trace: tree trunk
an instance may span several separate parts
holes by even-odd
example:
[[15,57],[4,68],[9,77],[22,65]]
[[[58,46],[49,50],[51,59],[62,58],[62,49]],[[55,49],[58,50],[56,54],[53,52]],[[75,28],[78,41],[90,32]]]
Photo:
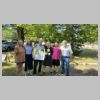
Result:
[[23,40],[24,42],[24,28],[20,27],[17,27],[18,39],[19,40]]
[[74,42],[75,39],[74,34],[74,29],[73,31],[74,25],[72,25],[72,29],[71,36],[71,42],[72,50],[74,50],[74,45],[75,47]]

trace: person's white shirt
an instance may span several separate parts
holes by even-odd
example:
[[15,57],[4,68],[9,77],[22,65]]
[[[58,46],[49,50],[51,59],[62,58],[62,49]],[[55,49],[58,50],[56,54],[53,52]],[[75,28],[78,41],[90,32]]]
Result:
[[38,44],[37,43],[34,47],[33,55],[35,60],[44,60],[45,58],[45,49],[43,45]]
[[70,45],[67,45],[67,47],[62,46],[60,47],[62,56],[65,56],[70,57],[73,53],[73,52]]

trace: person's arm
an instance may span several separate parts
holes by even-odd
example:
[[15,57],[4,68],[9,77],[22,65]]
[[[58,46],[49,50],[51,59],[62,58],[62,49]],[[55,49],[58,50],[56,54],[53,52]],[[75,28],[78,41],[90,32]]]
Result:
[[36,53],[36,48],[34,46],[33,50],[33,54],[32,52],[33,56],[33,59],[35,59],[35,53],[36,55],[35,51]]
[[32,58],[34,61],[34,54],[33,56],[34,48],[32,45]]
[[15,58],[15,62],[17,62],[18,58],[17,60],[18,48],[18,46],[15,46],[14,53]]
[[62,52],[61,51],[61,47],[60,49],[60,59],[61,61]]
[[53,54],[53,48],[51,46],[51,57]]
[[16,46],[14,50],[15,54],[18,54],[18,46]]

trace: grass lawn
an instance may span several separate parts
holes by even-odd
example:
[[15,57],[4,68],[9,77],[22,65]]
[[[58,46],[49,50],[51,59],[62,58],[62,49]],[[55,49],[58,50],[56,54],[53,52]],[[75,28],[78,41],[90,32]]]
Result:
[[[97,66],[98,60],[98,54],[97,50],[85,49],[87,50],[85,50],[82,52],[81,52],[80,56],[76,57],[74,57],[74,59],[71,63],[71,76],[97,76],[98,74],[98,64]],[[2,73],[3,76],[16,76],[16,64],[14,63],[2,63],[3,68]],[[49,72],[49,69],[51,68],[47,67],[46,68],[46,72],[47,72],[45,76],[51,76]],[[59,71],[61,71],[61,67],[60,66]],[[43,75],[43,68],[42,70],[42,77]],[[56,76],[54,73],[53,76]],[[76,63],[78,64],[75,64]],[[90,63],[92,64],[89,64]]]

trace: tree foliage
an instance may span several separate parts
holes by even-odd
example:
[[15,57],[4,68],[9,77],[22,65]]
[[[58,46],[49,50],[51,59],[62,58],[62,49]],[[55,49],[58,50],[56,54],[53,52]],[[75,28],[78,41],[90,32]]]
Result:
[[3,31],[3,38],[5,39],[9,38],[14,39],[12,38],[22,39],[24,42],[24,39],[32,39],[34,41],[38,40],[36,39],[42,37],[46,41],[56,42],[60,42],[64,40],[66,40],[71,43],[72,47],[73,47],[73,49],[80,46],[86,42],[92,43],[93,42],[97,42],[98,40],[98,25],[96,24],[4,24],[2,25]]

